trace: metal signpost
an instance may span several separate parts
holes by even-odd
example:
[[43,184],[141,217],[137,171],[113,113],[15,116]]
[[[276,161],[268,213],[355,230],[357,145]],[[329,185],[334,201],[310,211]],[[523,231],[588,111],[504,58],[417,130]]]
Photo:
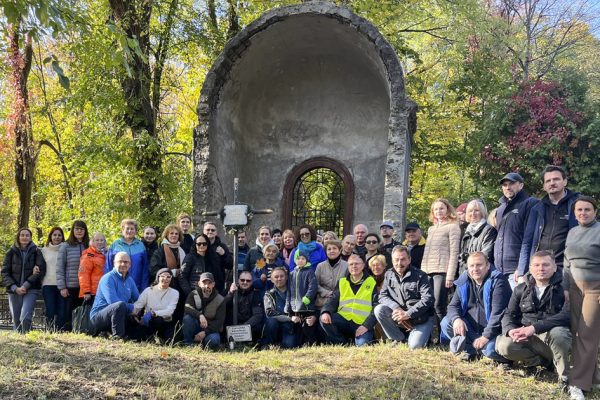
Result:
[[[254,215],[261,214],[270,214],[274,211],[271,209],[253,210],[249,204],[239,204],[238,200],[239,178],[234,178],[233,205],[225,205],[220,211],[211,211],[203,213],[204,216],[217,216],[221,219],[226,231],[233,236],[233,281],[237,286],[238,278],[238,266],[237,262],[238,256],[238,232],[242,231],[247,226]],[[234,291],[233,306],[233,317],[232,321],[234,326],[237,325],[238,291]],[[233,349],[235,341],[228,337],[230,348]]]

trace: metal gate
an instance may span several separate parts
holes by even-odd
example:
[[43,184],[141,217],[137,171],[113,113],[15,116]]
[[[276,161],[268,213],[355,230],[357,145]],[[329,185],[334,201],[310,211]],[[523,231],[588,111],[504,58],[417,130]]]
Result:
[[[12,329],[12,316],[11,316],[8,298],[8,294],[4,291],[0,293],[0,329]],[[35,329],[43,329],[45,326],[45,317],[44,319],[45,312],[44,301],[39,297],[34,308],[33,327]]]

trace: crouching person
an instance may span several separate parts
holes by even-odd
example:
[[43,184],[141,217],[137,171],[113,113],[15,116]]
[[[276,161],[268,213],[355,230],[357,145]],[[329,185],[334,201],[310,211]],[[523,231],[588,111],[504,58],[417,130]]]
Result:
[[428,275],[411,265],[411,260],[408,249],[403,246],[395,246],[392,251],[392,259],[393,269],[386,272],[382,289],[379,295],[379,303],[375,308],[375,315],[387,338],[395,342],[404,342],[407,338],[409,349],[415,349],[425,347],[429,340],[433,327],[434,302],[433,289],[429,282]]
[[226,314],[226,326],[233,325],[233,311],[234,295],[236,291],[238,292],[237,299],[237,324],[241,325],[250,324],[253,341],[257,341],[261,338],[263,327],[264,311],[262,303],[262,297],[261,293],[253,288],[253,279],[252,274],[248,271],[241,271],[238,278],[238,284],[232,283],[229,292],[225,297],[225,301],[227,305]]
[[442,321],[441,328],[444,334],[451,339],[450,346],[450,351],[465,361],[474,361],[480,353],[493,360],[502,363],[507,363],[506,359],[496,353],[495,348],[496,337],[501,333],[501,320],[511,295],[511,289],[509,283],[502,273],[492,268],[486,256],[481,252],[474,252],[467,258],[467,268],[455,282],[456,290],[449,306],[447,314]]
[[222,331],[226,312],[224,297],[219,294],[215,288],[215,280],[212,273],[206,272],[201,274],[199,284],[199,288],[191,291],[186,300],[185,309],[185,314],[183,320],[183,332],[185,344],[192,345],[196,343],[201,343],[204,347],[217,348],[220,346],[220,332]]
[[131,266],[131,260],[129,256],[126,252],[117,252],[114,258],[114,268],[103,276],[99,282],[96,295],[90,314],[90,322],[96,334],[106,331],[110,332],[114,338],[126,339],[128,331],[134,327],[132,318],[134,311],[134,302],[139,298],[139,293],[135,282],[129,274],[129,270]]
[[150,338],[156,333],[163,342],[173,341],[175,330],[175,323],[173,316],[178,303],[179,293],[177,290],[170,287],[173,276],[169,268],[163,268],[157,271],[155,285],[145,289],[134,304],[134,311],[137,322],[141,325],[137,339],[146,340]]
[[496,344],[497,352],[509,360],[521,362],[525,367],[534,367],[540,365],[546,367],[555,366],[561,386],[567,384],[569,368],[568,361],[571,348],[570,317],[569,306],[566,302],[562,282],[562,275],[558,273],[553,254],[548,251],[539,251],[532,256],[528,274],[525,282],[515,288],[506,311],[502,320],[502,336],[498,337]]
[[377,296],[375,278],[364,274],[365,262],[357,255],[351,255],[348,260],[348,276],[344,277],[339,280],[331,298],[323,306],[320,319],[322,328],[326,332],[329,342],[336,344],[345,344],[349,339],[353,339],[357,347],[371,343],[374,338],[374,327],[377,322],[373,312]]
[[286,267],[275,267],[271,273],[271,281],[274,287],[270,290],[266,292],[263,298],[264,308],[266,316],[261,347],[264,348],[273,344],[278,344],[283,348],[292,348],[297,346],[297,338],[295,326],[290,317],[285,312],[285,306],[288,288],[287,284],[288,276],[287,278],[288,270]]

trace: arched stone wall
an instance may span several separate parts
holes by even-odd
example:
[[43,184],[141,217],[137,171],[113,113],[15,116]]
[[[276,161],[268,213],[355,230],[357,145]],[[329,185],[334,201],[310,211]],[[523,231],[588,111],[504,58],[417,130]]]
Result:
[[194,136],[194,211],[196,223],[201,221],[201,213],[232,202],[232,184],[234,176],[240,178],[239,200],[258,208],[274,208],[275,214],[257,217],[255,225],[265,224],[281,226],[281,208],[285,205],[283,191],[285,181],[291,170],[306,160],[317,157],[330,157],[342,163],[350,173],[355,186],[354,197],[353,223],[363,222],[375,229],[382,219],[392,219],[400,228],[404,224],[408,179],[411,134],[415,127],[414,119],[415,105],[405,97],[402,70],[393,49],[372,24],[344,8],[325,2],[313,2],[270,10],[252,23],[229,42],[207,75],[198,104],[199,123]]

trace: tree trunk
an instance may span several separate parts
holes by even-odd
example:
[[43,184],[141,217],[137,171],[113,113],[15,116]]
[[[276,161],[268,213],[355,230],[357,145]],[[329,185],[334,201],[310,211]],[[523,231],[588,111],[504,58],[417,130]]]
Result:
[[21,37],[18,24],[8,26],[9,45],[8,50],[8,61],[10,68],[10,81],[13,94],[12,109],[7,122],[7,133],[14,137],[15,149],[15,182],[17,187],[19,198],[18,223],[19,227],[26,227],[29,223],[33,184],[35,175],[36,154],[32,132],[32,127],[29,109],[27,83],[31,66],[33,50],[31,36],[25,34],[23,38],[23,51],[20,46]]
[[152,10],[152,2],[148,0],[109,0],[115,22],[123,31],[128,39],[137,41],[141,54],[131,49],[127,53],[127,63],[131,72],[120,80],[126,103],[126,111],[125,120],[132,132],[133,138],[136,143],[136,166],[142,179],[139,202],[142,210],[151,214],[155,212],[160,202],[159,190],[162,172],[162,161],[161,146],[158,138],[156,126],[156,116],[158,104],[152,104],[151,90],[152,78],[149,62],[150,48],[150,21]]

